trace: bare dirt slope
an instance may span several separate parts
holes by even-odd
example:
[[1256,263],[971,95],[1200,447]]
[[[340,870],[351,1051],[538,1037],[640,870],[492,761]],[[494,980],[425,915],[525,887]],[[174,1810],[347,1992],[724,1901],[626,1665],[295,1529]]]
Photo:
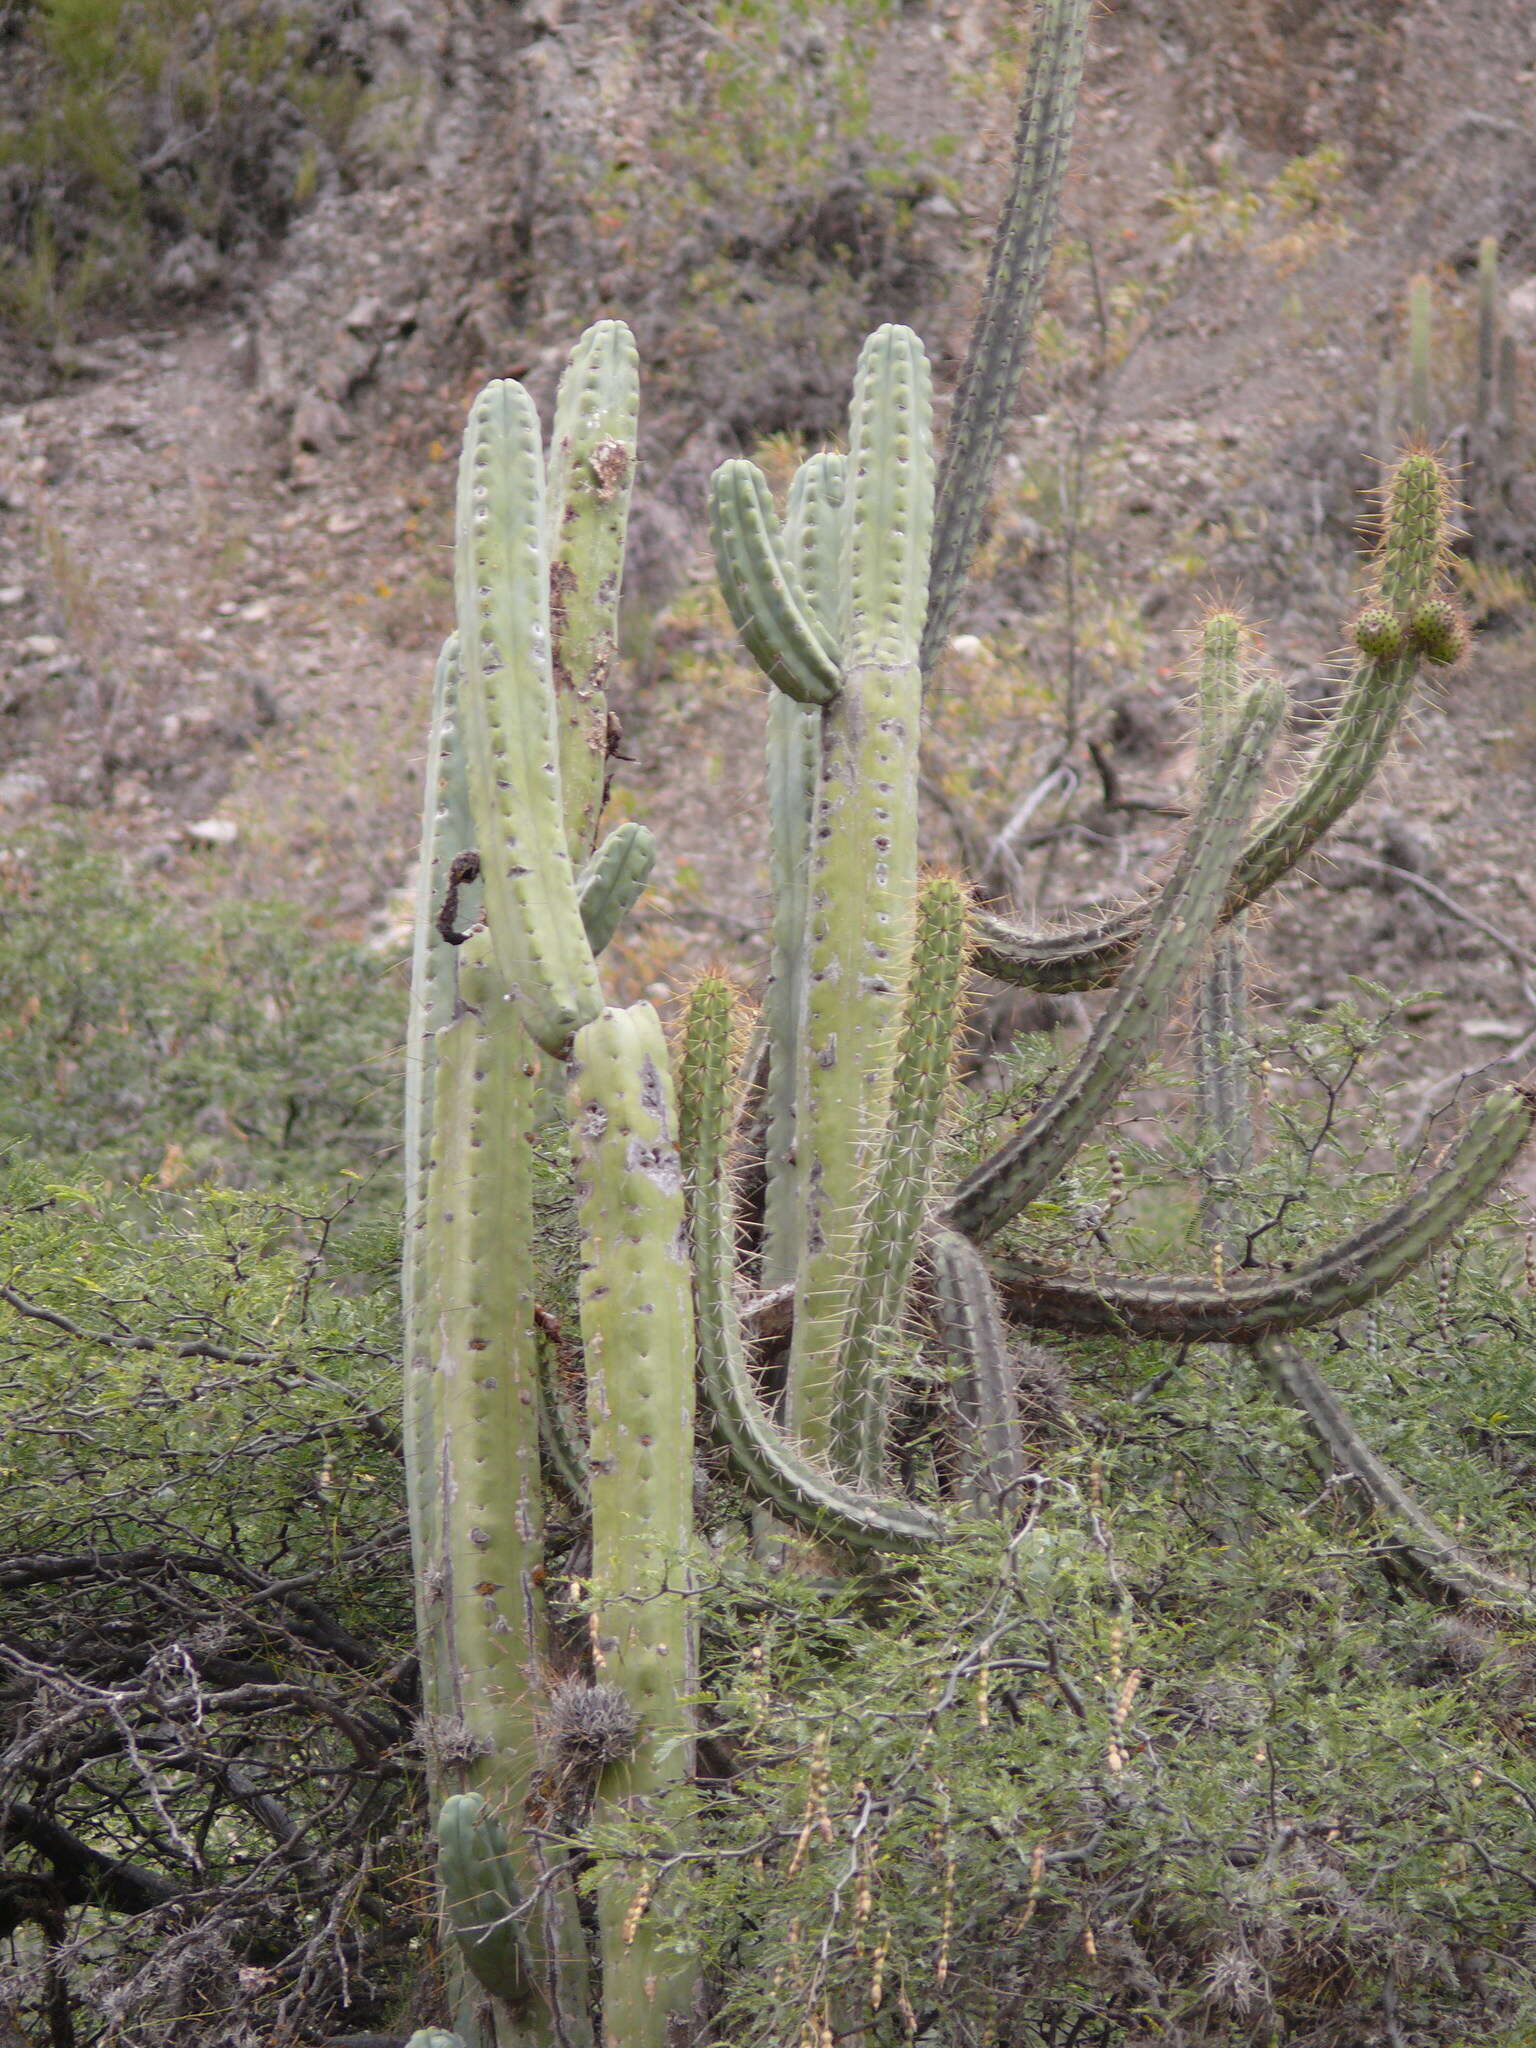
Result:
[[[524,373],[547,400],[563,344],[593,311],[631,312],[659,362],[635,552],[640,584],[617,701],[629,740],[617,805],[659,827],[665,863],[621,964],[632,986],[662,992],[708,951],[755,972],[764,877],[758,816],[760,689],[730,654],[702,551],[698,493],[710,465],[745,439],[753,380],[668,348],[670,309],[640,277],[571,280],[561,268],[591,224],[541,215],[537,165],[509,145],[495,199],[483,159],[517,112],[556,122],[582,80],[599,109],[637,91],[619,9],[509,9],[505,46],[437,44],[430,141],[409,176],[330,201],[294,234],[256,295],[148,333],[98,336],[69,360],[75,375],[0,417],[0,822],[45,817],[118,843],[169,908],[221,891],[298,898],[322,930],[374,936],[391,958],[412,855],[427,678],[449,611],[447,512],[457,420],[481,374]],[[1061,259],[987,558],[935,718],[932,844],[942,858],[986,843],[1062,746],[1068,696],[1076,713],[1060,782],[1024,838],[1050,835],[1009,877],[1036,914],[1131,886],[1177,829],[1152,810],[1111,806],[1085,743],[1096,739],[1122,799],[1177,804],[1189,775],[1184,673],[1191,626],[1212,594],[1246,602],[1304,717],[1327,709],[1331,657],[1349,613],[1360,498],[1401,429],[1399,340],[1406,278],[1431,271],[1442,311],[1437,403],[1445,432],[1467,417],[1469,276],[1479,236],[1498,236],[1514,321],[1536,296],[1536,15],[1484,0],[1202,6],[1195,0],[1126,0],[1098,16]],[[1425,699],[1387,774],[1330,853],[1288,888],[1255,932],[1261,983],[1281,1008],[1330,1002],[1357,975],[1442,995],[1419,1006],[1397,1062],[1405,1119],[1439,1106],[1491,1058],[1528,1058],[1536,1028],[1535,709],[1529,536],[1521,495],[1471,584],[1484,626],[1466,663]],[[911,312],[951,368],[966,329],[1007,122],[1009,9],[942,2],[907,8],[880,59],[879,103],[892,122],[956,131],[955,199],[933,190],[907,210],[906,241],[864,250],[859,313]],[[764,360],[760,428],[817,432],[848,361]],[[687,77],[687,25],[668,58]]]

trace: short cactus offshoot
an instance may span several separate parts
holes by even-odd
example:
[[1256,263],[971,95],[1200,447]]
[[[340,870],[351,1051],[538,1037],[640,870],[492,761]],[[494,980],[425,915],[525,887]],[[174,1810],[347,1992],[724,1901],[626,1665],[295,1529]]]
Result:
[[[793,480],[783,521],[751,464],[726,463],[711,487],[711,521],[721,582],[744,645],[767,678],[773,905],[771,970],[755,1052],[739,1074],[740,1002],[726,977],[706,974],[689,997],[676,1059],[652,1010],[606,1003],[598,957],[645,885],[655,849],[641,827],[622,827],[600,845],[606,703],[638,405],[635,348],[620,322],[599,322],[572,354],[547,457],[531,400],[515,383],[492,384],[472,408],[459,479],[456,628],[438,666],[424,828],[407,1099],[406,1449],[428,1751],[456,2033],[466,2048],[663,2048],[692,2030],[701,1994],[691,1948],[666,1895],[677,1787],[692,1773],[695,1674],[690,1601],[696,1403],[747,1496],[830,1546],[877,1554],[931,1546],[977,1515],[1012,1514],[1028,1486],[1007,1321],[1260,1343],[1378,1293],[1456,1227],[1508,1163],[1536,1113],[1522,1090],[1492,1096],[1430,1180],[1354,1238],[1290,1274],[1249,1275],[1219,1294],[1188,1280],[1086,1281],[989,1249],[1063,1173],[1143,1062],[1215,935],[1284,875],[1357,797],[1392,737],[1419,662],[1453,656],[1459,627],[1439,592],[1445,486],[1428,456],[1409,456],[1390,481],[1378,578],[1356,631],[1359,660],[1337,715],[1286,799],[1253,819],[1285,703],[1275,681],[1228,678],[1184,849],[1161,890],[1072,932],[1033,934],[973,911],[955,879],[920,874],[916,834],[920,695],[933,646],[928,565],[943,564],[945,607],[965,566],[1059,184],[1087,5],[1051,0],[1038,26],[1007,256],[993,273],[1016,318],[984,318],[968,379],[977,410],[936,485],[926,353],[909,328],[884,326],[863,347],[854,381],[846,456],[814,455]],[[943,1119],[971,966],[1025,986],[1116,989],[1080,1059],[1052,1099],[955,1187],[943,1181]],[[574,1191],[586,1429],[571,1414],[536,1285],[534,1158],[564,1137]],[[934,1498],[912,1499],[892,1480],[906,1365],[924,1345],[947,1362],[961,1428]],[[551,1570],[543,1503],[556,1487],[588,1521],[579,1583]],[[584,1858],[597,1909],[584,1917],[562,1833],[574,1804],[593,1818]],[[570,1748],[582,1702],[602,1704],[602,1738]],[[762,1209],[744,1217],[735,1176],[751,1157]],[[784,1392],[765,1403],[757,1367],[775,1345]]]

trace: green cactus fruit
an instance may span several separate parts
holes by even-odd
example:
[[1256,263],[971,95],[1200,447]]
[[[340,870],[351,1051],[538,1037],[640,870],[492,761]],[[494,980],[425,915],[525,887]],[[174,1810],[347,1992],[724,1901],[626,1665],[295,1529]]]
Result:
[[1453,602],[1445,598],[1435,598],[1416,605],[1408,616],[1406,627],[1408,641],[1426,660],[1438,666],[1451,666],[1462,658],[1468,643],[1468,630],[1465,618]]
[[836,644],[810,607],[796,567],[784,547],[767,481],[753,463],[738,459],[725,462],[711,478],[709,505],[711,535],[718,578],[731,618],[754,661],[772,683],[802,704],[830,703],[841,684]]
[[642,824],[629,820],[614,829],[583,868],[578,879],[578,902],[587,940],[595,957],[606,950],[618,926],[644,891],[654,867],[657,850],[653,834]]
[[532,1036],[545,1051],[562,1058],[576,1030],[603,1006],[593,956],[583,928],[566,836],[550,647],[548,556],[545,543],[544,470],[537,413],[523,387],[503,379],[484,387],[471,408],[460,465],[455,560],[469,785],[486,905],[500,972]]
[[731,1121],[730,1075],[735,999],[728,980],[709,973],[697,982],[689,1000],[679,1081],[679,1103],[696,1288],[699,1371],[713,1426],[745,1485],[781,1515],[813,1533],[861,1550],[908,1551],[944,1539],[947,1526],[930,1511],[898,1499],[865,1496],[840,1483],[797,1451],[762,1408],[747,1365],[735,1285],[735,1223],[727,1158]]
[[519,1891],[504,1831],[487,1802],[479,1794],[461,1794],[446,1799],[437,1818],[438,1872],[450,1926],[470,1971],[485,1989],[517,2012],[526,2009],[536,1997],[535,1982],[521,1926]]
[[591,853],[597,836],[608,753],[607,683],[617,654],[619,596],[635,467],[639,397],[637,352],[631,330],[621,321],[602,320],[586,331],[575,346],[560,382],[549,453],[547,505],[552,672],[559,739],[559,769],[570,857],[578,865]]
[[1376,660],[1394,661],[1402,655],[1407,644],[1407,636],[1402,622],[1396,613],[1382,603],[1366,606],[1355,620],[1352,630],[1352,638],[1360,651]]

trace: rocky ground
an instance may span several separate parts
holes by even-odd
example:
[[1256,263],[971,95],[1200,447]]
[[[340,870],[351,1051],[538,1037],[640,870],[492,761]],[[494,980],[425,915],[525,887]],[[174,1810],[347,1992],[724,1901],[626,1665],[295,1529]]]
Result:
[[[630,990],[664,994],[710,953],[756,972],[763,886],[757,684],[733,656],[703,551],[700,488],[713,462],[749,443],[754,389],[740,333],[715,370],[653,282],[623,273],[571,283],[560,240],[598,230],[541,208],[537,166],[509,144],[513,197],[484,168],[513,110],[588,124],[634,93],[634,50],[608,9],[508,9],[509,28],[398,28],[399,62],[429,64],[435,84],[412,168],[321,201],[248,288],[187,299],[159,329],[95,333],[24,378],[0,423],[0,827],[43,820],[119,847],[170,916],[222,893],[296,898],[321,930],[372,939],[387,966],[401,954],[431,662],[449,615],[448,509],[458,420],[483,373],[523,373],[546,403],[565,342],[597,310],[631,315],[656,370],[634,551],[637,587],[615,699],[627,737],[616,807],[656,826],[664,851],[655,890],[618,963]],[[1402,305],[1408,276],[1428,270],[1437,288],[1436,424],[1454,451],[1469,408],[1471,270],[1480,236],[1499,237],[1510,332],[1536,358],[1536,18],[1485,0],[1390,0],[1289,9],[1249,0],[1212,26],[1195,0],[1123,0],[1098,13],[1061,253],[979,584],[938,689],[929,777],[935,857],[981,856],[1046,766],[1070,767],[1032,815],[1017,864],[988,872],[1036,916],[1128,890],[1173,840],[1191,766],[1186,677],[1191,630],[1211,597],[1242,602],[1295,697],[1297,743],[1327,705],[1352,593],[1362,496],[1401,434]],[[1467,1090],[1490,1062],[1523,1067],[1536,1045],[1536,724],[1529,476],[1523,473],[1465,579],[1479,631],[1467,662],[1429,691],[1371,798],[1254,926],[1257,982],[1279,1014],[1332,1004],[1357,976],[1421,995],[1383,1069],[1411,1126]],[[878,55],[878,112],[908,128],[961,134],[950,186],[920,189],[896,241],[861,255],[860,316],[911,312],[949,375],[965,333],[1008,121],[1007,9],[942,3],[907,7]],[[852,363],[831,347],[763,361],[756,430],[780,434],[763,459],[783,467],[788,436],[815,437]],[[682,11],[662,54],[686,77],[691,30]],[[1027,1021],[1081,1022],[1081,1005]]]

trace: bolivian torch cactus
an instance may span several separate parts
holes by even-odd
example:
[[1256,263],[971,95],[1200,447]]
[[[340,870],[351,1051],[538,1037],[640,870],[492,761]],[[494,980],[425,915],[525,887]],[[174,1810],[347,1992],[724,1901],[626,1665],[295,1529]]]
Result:
[[[493,382],[472,406],[459,474],[455,630],[436,669],[406,1086],[405,1435],[428,1763],[455,2029],[467,2048],[666,2048],[692,2037],[701,1993],[690,1941],[667,1896],[692,1768],[696,1673],[690,1614],[695,1398],[740,1490],[836,1556],[931,1547],[968,1518],[1013,1514],[1030,1487],[1010,1351],[1011,1322],[1258,1345],[1370,1299],[1446,1237],[1505,1169],[1534,1118],[1527,1091],[1491,1095],[1436,1172],[1357,1236],[1291,1271],[1206,1281],[1077,1275],[1029,1261],[1021,1229],[1153,1049],[1178,993],[1221,931],[1285,874],[1357,797],[1390,741],[1420,661],[1454,657],[1461,626],[1440,592],[1445,483],[1430,457],[1410,455],[1388,482],[1376,585],[1356,627],[1357,664],[1338,711],[1288,796],[1255,818],[1285,703],[1277,682],[1239,678],[1224,625],[1197,802],[1181,851],[1160,888],[1075,930],[1034,934],[974,908],[961,881],[920,871],[916,831],[922,688],[935,655],[929,562],[941,564],[945,620],[972,545],[1065,160],[1062,98],[1075,92],[1086,0],[1050,0],[1037,31],[1009,221],[967,374],[968,421],[936,466],[926,352],[909,328],[886,325],[865,343],[853,382],[846,455],[814,454],[793,479],[782,519],[760,472],[732,460],[712,480],[709,514],[721,589],[744,646],[767,680],[771,973],[746,1061],[743,1006],[728,978],[707,973],[687,1000],[676,1065],[654,1012],[607,1002],[599,956],[644,888],[656,849],[638,824],[600,837],[611,729],[607,705],[638,413],[636,351],[623,324],[605,320],[581,339],[562,382],[547,456],[532,400],[515,382]],[[1114,988],[1081,1056],[1051,1098],[955,1184],[944,1178],[944,1126],[969,979],[978,967],[1024,988]],[[960,1427],[929,1498],[894,1483],[907,1367],[947,1379]],[[574,1327],[558,1331],[537,1290],[555,1255],[538,1239],[538,1173],[566,1146],[579,1280]],[[1237,1032],[1213,1005],[1207,976],[1207,1064],[1233,1060]],[[576,1547],[551,1556],[545,1499],[586,1523]],[[1290,1396],[1322,1417],[1331,1397],[1287,1368]],[[571,1715],[588,1773],[572,1806]],[[1013,294],[1016,319],[993,318],[995,293]],[[1241,1108],[1227,1071],[1229,1140]],[[1376,1470],[1354,1438],[1351,1471]]]

